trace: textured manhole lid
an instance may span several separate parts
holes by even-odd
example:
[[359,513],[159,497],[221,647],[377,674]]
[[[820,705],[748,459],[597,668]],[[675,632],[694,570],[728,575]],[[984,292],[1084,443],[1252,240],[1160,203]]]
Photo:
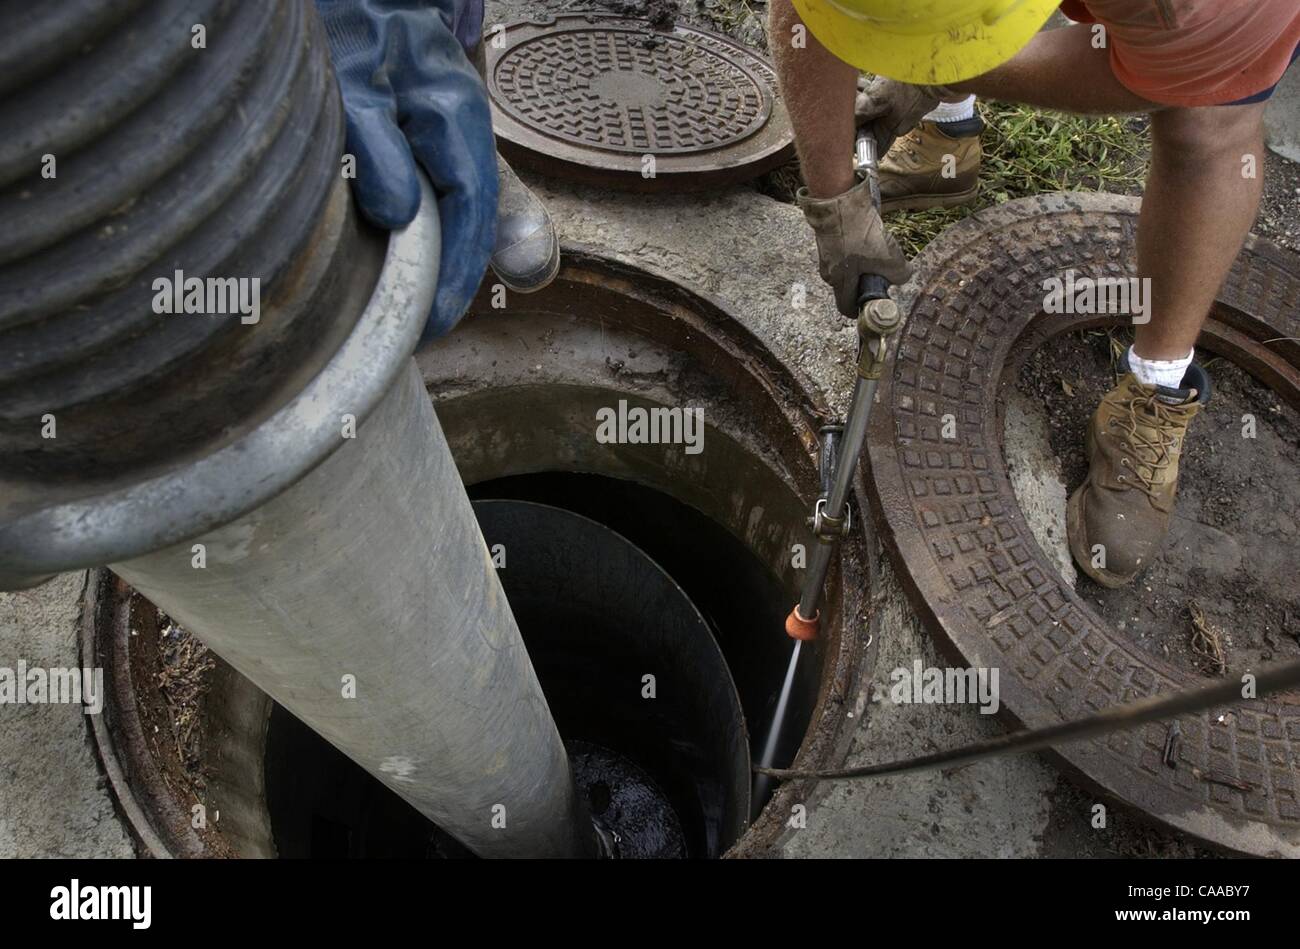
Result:
[[551,19],[518,22],[491,29],[487,35],[488,79],[495,129],[504,154],[514,163],[559,176],[647,190],[682,190],[713,187],[755,176],[788,160],[793,151],[789,122],[777,98],[775,73],[759,54],[723,36],[686,26],[656,32],[643,20],[578,13]]
[[[971,665],[999,668],[1001,704],[1022,724],[1033,727],[1074,719],[1123,702],[1205,682],[1140,648],[1105,622],[1064,582],[1038,546],[1017,503],[1001,452],[1000,389],[1013,384],[1020,362],[1048,337],[1115,319],[1041,314],[1045,280],[1068,271],[1096,278],[1131,276],[1138,200],[1098,195],[1057,195],[1022,199],[980,213],[946,232],[919,257],[916,284],[906,290],[907,324],[891,369],[882,383],[868,436],[874,501],[891,531],[913,603],[935,633]],[[1158,724],[1060,748],[1060,756],[1109,793],[1175,827],[1235,851],[1300,857],[1300,707],[1290,695],[1179,718],[1182,735],[1175,769],[1161,760],[1168,726]],[[1252,238],[1239,256],[1198,345],[1238,362],[1293,404],[1300,407],[1300,260]],[[956,438],[943,438],[945,415],[956,421]]]

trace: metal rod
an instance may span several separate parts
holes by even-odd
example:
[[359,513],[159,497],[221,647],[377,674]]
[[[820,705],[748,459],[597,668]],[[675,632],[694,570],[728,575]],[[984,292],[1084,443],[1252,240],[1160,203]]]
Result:
[[878,172],[878,149],[875,138],[862,129],[857,135],[855,143],[855,162],[856,170],[864,174],[868,183],[874,205],[879,209],[881,201]]
[[[813,526],[818,542],[812,552],[800,601],[786,623],[787,633],[798,638],[810,638],[815,635],[820,604],[831,558],[848,525],[845,520],[847,500],[865,439],[871,408],[887,354],[887,339],[897,330],[899,321],[897,307],[888,297],[889,282],[879,275],[862,274],[858,286],[858,370],[848,416],[836,450],[829,453],[823,445],[823,458],[833,457],[835,462],[829,490],[814,509]],[[865,175],[875,207],[880,207],[877,143],[869,132],[860,129],[855,142],[855,169]],[[823,485],[827,473],[822,470]]]

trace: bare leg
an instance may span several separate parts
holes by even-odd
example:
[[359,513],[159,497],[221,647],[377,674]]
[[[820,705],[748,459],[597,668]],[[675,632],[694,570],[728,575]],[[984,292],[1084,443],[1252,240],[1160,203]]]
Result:
[[1138,275],[1151,278],[1150,322],[1136,326],[1135,353],[1149,360],[1172,360],[1184,358],[1194,345],[1216,295],[1238,253],[1256,213],[1262,189],[1262,118],[1265,104],[1195,108],[1161,107],[1142,99],[1121,85],[1110,70],[1108,52],[1092,48],[1090,26],[1080,25],[1036,35],[1033,41],[1009,62],[956,88],[979,95],[1078,113],[1151,112],[1153,146],[1138,230]]
[[[858,71],[826,50],[806,28],[789,0],[772,0],[769,13],[769,39],[782,93],[790,116],[803,175],[812,198],[829,198],[843,193],[855,184],[851,160],[855,137],[854,108]],[[802,47],[793,45],[797,35]]]
[[1153,150],[1138,229],[1138,273],[1152,280],[1151,321],[1136,328],[1134,351],[1145,359],[1168,360],[1183,358],[1191,350],[1218,291],[1240,249],[1255,216],[1263,186],[1263,104],[1171,109],[1152,115]]

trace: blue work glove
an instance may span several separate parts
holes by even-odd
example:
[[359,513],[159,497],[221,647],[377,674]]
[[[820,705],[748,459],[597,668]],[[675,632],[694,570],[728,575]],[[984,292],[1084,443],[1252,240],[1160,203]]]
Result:
[[348,151],[356,157],[354,195],[364,217],[385,230],[403,227],[413,219],[421,202],[415,162],[425,170],[437,195],[442,245],[437,291],[423,340],[449,332],[466,311],[485,270],[494,245],[498,187],[495,143],[486,91],[465,50],[480,40],[483,0],[315,0],[324,22],[346,113]]

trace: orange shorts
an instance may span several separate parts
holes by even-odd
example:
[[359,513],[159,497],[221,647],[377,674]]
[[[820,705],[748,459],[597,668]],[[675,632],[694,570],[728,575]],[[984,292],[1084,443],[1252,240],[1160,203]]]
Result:
[[1105,27],[1112,69],[1117,79],[1134,93],[1156,103],[1183,107],[1228,104],[1243,100],[1258,101],[1282,78],[1300,43],[1300,4],[1293,0],[1063,0],[1060,11],[1075,21],[1099,23]]

